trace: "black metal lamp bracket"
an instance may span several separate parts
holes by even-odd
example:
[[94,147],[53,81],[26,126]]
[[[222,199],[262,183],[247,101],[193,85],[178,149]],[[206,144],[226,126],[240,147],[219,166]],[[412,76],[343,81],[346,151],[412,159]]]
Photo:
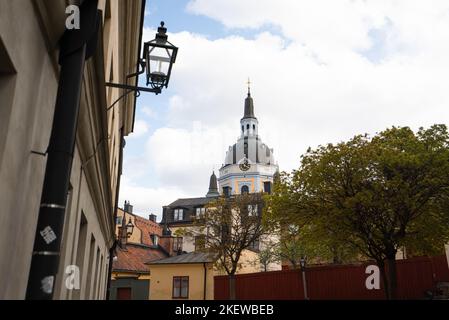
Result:
[[[105,86],[110,87],[122,89],[138,92],[144,92],[155,93],[156,95],[161,94],[161,88],[150,88],[134,86],[126,84],[119,84],[107,82]],[[145,71],[145,64],[146,64],[144,60],[140,60],[139,62],[140,70],[136,73],[131,74],[127,76],[127,79],[135,77],[140,75],[144,73]]]

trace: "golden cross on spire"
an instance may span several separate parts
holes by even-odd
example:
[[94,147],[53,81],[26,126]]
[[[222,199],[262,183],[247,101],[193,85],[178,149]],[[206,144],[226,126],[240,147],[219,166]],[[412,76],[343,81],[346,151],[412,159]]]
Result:
[[248,88],[248,93],[250,96],[251,83],[250,79],[249,77],[247,82]]

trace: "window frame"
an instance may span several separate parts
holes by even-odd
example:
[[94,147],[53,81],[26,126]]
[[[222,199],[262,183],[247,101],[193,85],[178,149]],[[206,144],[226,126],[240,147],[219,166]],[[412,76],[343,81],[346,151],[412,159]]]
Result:
[[152,242],[154,246],[158,246],[159,242],[159,240],[160,240],[158,235],[153,233],[154,234],[150,234],[150,237]]
[[264,181],[264,193],[271,194],[272,192],[272,182],[268,181]]
[[[256,251],[260,251],[260,239],[258,238],[256,239],[250,243],[249,249]],[[254,245],[257,244],[257,247]]]
[[259,216],[258,208],[258,204],[248,204],[248,209],[247,207],[248,212],[248,216],[251,217],[255,217]]
[[[245,194],[249,194],[249,191],[250,189],[248,185],[244,185],[242,186],[240,191],[242,195]],[[245,192],[244,190],[245,188]]]
[[198,235],[200,236],[195,236],[194,241],[195,251],[199,251],[205,249],[206,241],[206,236],[204,235]]
[[[183,243],[184,245],[183,237],[175,237],[173,241],[173,251],[177,252],[180,251],[182,252],[183,250]],[[176,247],[176,251],[175,249]]]
[[174,209],[173,216],[173,220],[176,221],[183,221],[184,219],[184,209],[180,208],[176,208],[178,209]]
[[204,217],[206,213],[206,208],[204,207],[196,207],[195,210],[195,217],[196,219],[200,219],[204,218]]
[[[173,276],[172,285],[172,299],[182,300],[189,299],[190,287],[190,281],[189,276]],[[183,296],[182,292],[183,290],[183,284],[184,280],[187,280],[187,292],[186,296]],[[175,287],[176,289],[175,282],[177,280],[179,280],[179,285],[180,283],[179,290],[179,296],[175,296]]]

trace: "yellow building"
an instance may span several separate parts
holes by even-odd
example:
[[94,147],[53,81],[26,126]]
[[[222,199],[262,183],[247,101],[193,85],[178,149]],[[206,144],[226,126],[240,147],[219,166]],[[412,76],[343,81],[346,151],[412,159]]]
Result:
[[[114,254],[111,282],[110,300],[149,300],[149,295],[150,281],[151,277],[146,262],[163,259],[168,257],[170,253],[159,244],[160,241],[163,245],[162,228],[156,221],[156,215],[150,215],[148,220],[133,213],[133,207],[129,202],[125,202],[124,209],[119,208],[117,213],[116,230],[116,235],[119,242]],[[129,235],[127,225],[132,224],[132,229]]]
[[193,252],[191,253],[183,254],[160,260],[147,263],[151,274],[150,300],[214,300],[214,272],[213,267],[215,259],[210,254],[202,252]]

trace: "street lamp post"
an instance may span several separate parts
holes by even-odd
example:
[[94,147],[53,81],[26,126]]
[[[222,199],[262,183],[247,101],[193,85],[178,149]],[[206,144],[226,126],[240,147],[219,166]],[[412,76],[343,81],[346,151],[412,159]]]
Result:
[[305,300],[309,300],[307,289],[307,285],[305,269],[306,269],[306,259],[303,255],[300,260],[300,264],[302,273],[302,278],[304,294],[304,298]]

